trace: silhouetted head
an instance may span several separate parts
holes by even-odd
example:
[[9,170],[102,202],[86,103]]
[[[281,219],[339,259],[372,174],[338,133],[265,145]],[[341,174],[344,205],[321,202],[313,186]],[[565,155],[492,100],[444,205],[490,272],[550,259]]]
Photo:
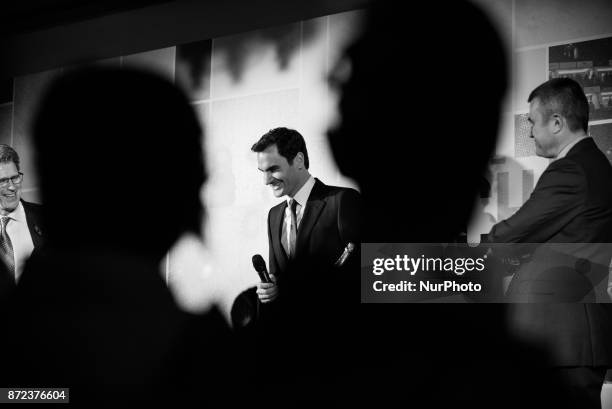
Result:
[[528,120],[531,126],[531,131],[530,135],[534,140],[537,155],[548,158],[555,158],[567,143],[571,142],[575,137],[588,133],[589,104],[583,90],[578,82],[569,78],[554,78],[540,85],[531,92],[528,98],[530,109]]
[[251,287],[246,290],[242,291],[235,299],[232,305],[230,315],[233,328],[238,331],[251,327],[254,323],[256,318],[258,298],[256,293],[257,287]]
[[[479,190],[481,178],[496,143],[502,101],[507,85],[506,55],[500,37],[486,16],[471,4],[459,1],[415,5],[410,17],[398,12],[400,1],[381,1],[373,5],[361,35],[349,48],[332,77],[341,94],[339,105],[340,123],[329,134],[330,145],[341,172],[357,181],[360,187],[366,211],[364,239],[372,241],[448,241],[464,228]],[[423,31],[423,26],[411,22],[422,17],[432,20],[431,30]],[[349,72],[348,80],[338,77],[341,72]]]
[[271,130],[265,134],[252,146],[251,150],[257,153],[258,168],[264,175],[264,183],[271,186],[275,197],[281,197],[285,195],[293,197],[309,177],[309,161],[305,141],[301,134],[295,130],[282,127]]
[[161,256],[184,231],[200,231],[202,211],[200,189],[206,178],[203,162],[202,133],[196,116],[183,93],[170,82],[155,75],[130,69],[90,68],[66,73],[54,81],[42,99],[33,129],[34,141],[48,238],[51,245],[111,247]]

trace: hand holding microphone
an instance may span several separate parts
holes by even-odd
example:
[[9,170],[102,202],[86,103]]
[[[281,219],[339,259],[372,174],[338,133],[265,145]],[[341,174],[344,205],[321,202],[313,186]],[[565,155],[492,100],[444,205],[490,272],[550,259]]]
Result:
[[275,300],[278,295],[278,287],[275,282],[274,274],[268,273],[265,262],[260,254],[255,254],[252,259],[253,266],[259,275],[261,282],[257,284],[257,290],[256,292],[260,301],[265,304]]
[[252,263],[254,268],[257,272],[259,276],[262,283],[268,283],[272,282],[268,273],[265,262],[263,258],[260,254],[257,254],[252,257]]

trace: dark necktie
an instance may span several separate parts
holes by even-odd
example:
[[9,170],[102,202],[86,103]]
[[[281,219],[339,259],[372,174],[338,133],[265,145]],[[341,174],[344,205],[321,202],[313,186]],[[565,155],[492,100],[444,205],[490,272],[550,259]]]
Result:
[[0,248],[1,256],[7,268],[8,273],[10,274],[13,279],[15,279],[15,265],[13,248],[12,243],[6,229],[8,223],[11,219],[8,217],[2,217],[0,221],[1,228],[0,237]]

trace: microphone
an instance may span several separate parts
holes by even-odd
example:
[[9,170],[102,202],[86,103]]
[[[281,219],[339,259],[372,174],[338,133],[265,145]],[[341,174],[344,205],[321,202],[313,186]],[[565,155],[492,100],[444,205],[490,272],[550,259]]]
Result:
[[254,268],[257,272],[260,278],[261,282],[266,283],[273,283],[268,273],[265,262],[263,258],[260,254],[257,254],[252,257],[252,263]]
[[349,242],[346,246],[343,252],[336,262],[334,264],[335,267],[340,267],[345,263],[347,259],[355,248],[355,245],[351,242]]

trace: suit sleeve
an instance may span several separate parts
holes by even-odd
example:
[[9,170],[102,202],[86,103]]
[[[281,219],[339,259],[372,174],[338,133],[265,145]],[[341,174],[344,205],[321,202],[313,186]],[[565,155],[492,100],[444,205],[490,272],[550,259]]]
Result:
[[541,177],[535,189],[528,200],[513,216],[493,226],[488,236],[489,241],[495,243],[544,243],[560,231],[579,211],[586,198],[587,181],[583,172],[578,165],[569,160],[562,159],[551,164]]
[[609,267],[608,283],[607,290],[609,298],[612,302],[612,260]]
[[344,189],[339,197],[338,212],[338,228],[341,240],[344,244],[351,242],[358,246],[361,240],[361,198],[358,192],[352,189]]
[[269,272],[275,275],[278,279],[279,265],[275,255],[273,246],[271,228],[271,222],[272,210],[271,208],[268,214],[267,227],[268,234],[269,252]]

